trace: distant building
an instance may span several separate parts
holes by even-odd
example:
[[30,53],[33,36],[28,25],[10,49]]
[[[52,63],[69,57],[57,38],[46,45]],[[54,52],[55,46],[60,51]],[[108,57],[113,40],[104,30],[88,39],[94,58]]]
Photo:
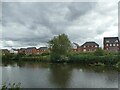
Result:
[[112,52],[118,52],[120,49],[120,45],[119,38],[117,37],[104,37],[104,41],[103,42],[104,46],[104,50]]
[[95,50],[100,47],[99,46],[96,42],[85,42],[81,47],[82,51],[85,52],[92,52],[97,51]]
[[11,52],[7,49],[1,49],[0,52],[1,50],[3,55],[10,53]]
[[76,43],[72,43],[72,50],[76,52],[77,52],[81,51],[81,47]]
[[18,49],[16,49],[12,48],[10,51],[10,53],[18,54]]
[[41,47],[37,50],[39,50],[39,54],[44,53],[50,52],[49,51],[48,47]]
[[73,51],[77,51],[78,45],[76,43],[72,43],[72,49]]
[[25,50],[27,49],[24,48],[20,48],[18,51],[19,54],[25,54]]
[[25,49],[25,54],[37,54],[37,50],[36,47],[30,47]]

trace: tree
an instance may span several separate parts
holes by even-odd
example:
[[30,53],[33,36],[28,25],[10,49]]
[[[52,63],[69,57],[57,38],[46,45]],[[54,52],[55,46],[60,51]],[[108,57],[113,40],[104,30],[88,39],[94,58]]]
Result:
[[51,60],[56,62],[57,61],[63,61],[68,58],[67,55],[69,52],[70,49],[71,51],[71,44],[70,40],[69,40],[67,35],[63,34],[59,34],[61,35],[55,37],[51,40],[48,42],[51,50]]

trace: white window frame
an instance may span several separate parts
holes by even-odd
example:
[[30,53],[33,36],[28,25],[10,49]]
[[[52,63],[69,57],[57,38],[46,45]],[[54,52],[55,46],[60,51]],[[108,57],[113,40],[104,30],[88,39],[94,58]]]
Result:
[[113,44],[113,46],[116,46],[116,44]]
[[83,49],[84,52],[86,52],[86,49]]
[[109,45],[112,46],[112,44]]

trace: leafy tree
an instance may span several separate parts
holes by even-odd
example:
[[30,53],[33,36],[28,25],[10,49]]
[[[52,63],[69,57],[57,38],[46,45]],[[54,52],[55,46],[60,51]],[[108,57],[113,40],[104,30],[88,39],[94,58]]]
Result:
[[55,37],[51,40],[48,42],[51,50],[51,60],[56,62],[57,61],[63,61],[67,59],[68,59],[67,55],[71,49],[71,44],[70,40],[69,40],[67,35],[63,34],[59,34],[61,35]]

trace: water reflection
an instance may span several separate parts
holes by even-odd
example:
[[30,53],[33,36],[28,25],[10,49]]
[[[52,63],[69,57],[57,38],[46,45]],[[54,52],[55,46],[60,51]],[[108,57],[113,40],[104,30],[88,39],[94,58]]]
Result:
[[6,64],[4,65],[3,63],[3,74],[3,82],[7,80],[8,78],[9,82],[21,82],[23,86],[23,87],[28,88],[32,87],[37,88],[48,88],[46,87],[53,88],[72,88],[70,87],[74,88],[78,87],[79,88],[97,88],[95,87],[102,88],[100,87],[105,88],[107,87],[112,88],[110,87],[114,88],[118,87],[118,83],[117,79],[118,79],[117,71],[112,67],[88,66],[77,64],[57,64],[47,63],[29,62],[20,62],[16,63]]
[[50,74],[49,81],[54,84],[58,86],[56,87],[62,87],[63,88],[67,87],[69,82],[70,82],[71,74],[72,69],[67,65],[62,64],[59,64],[55,65],[50,65]]

